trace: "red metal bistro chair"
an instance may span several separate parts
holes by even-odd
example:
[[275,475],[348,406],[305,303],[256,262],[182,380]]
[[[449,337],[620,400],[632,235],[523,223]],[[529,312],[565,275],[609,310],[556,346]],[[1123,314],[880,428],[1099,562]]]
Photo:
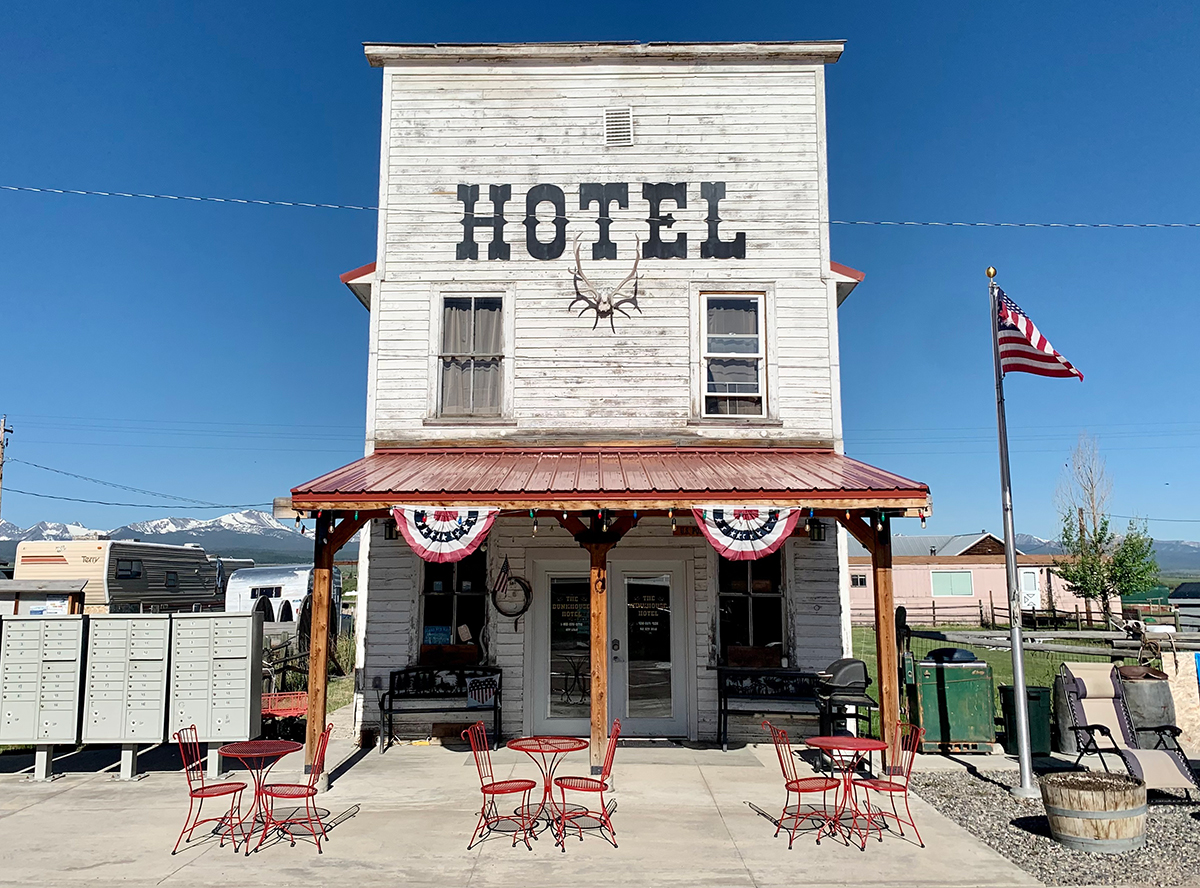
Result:
[[[479,721],[463,732],[461,736],[469,741],[478,771],[483,802],[478,822],[467,847],[471,851],[477,838],[481,839],[499,824],[506,821],[514,823],[519,828],[513,832],[512,844],[514,848],[519,835],[529,849],[533,850],[529,840],[532,824],[530,806],[530,792],[538,786],[535,780],[526,779],[495,780],[490,758],[490,751],[484,723]],[[521,794],[522,802],[515,815],[500,815],[496,802],[496,797]]]
[[[301,826],[313,836],[319,854],[321,850],[321,838],[328,838],[323,823],[318,815],[315,800],[318,791],[316,783],[323,772],[327,745],[334,726],[331,722],[319,737],[307,784],[268,783],[263,786],[261,792],[264,821],[264,827],[256,848],[260,847],[270,829],[279,829],[288,836],[294,848],[296,840],[291,828]],[[295,801],[304,800],[304,810],[302,815],[298,806],[294,807],[290,815],[282,818],[275,815],[275,800]]]
[[[236,851],[238,842],[234,827],[240,805],[240,797],[247,784],[243,782],[206,783],[203,762],[200,752],[196,725],[191,725],[174,734],[174,738],[179,746],[188,785],[189,801],[189,811],[183,828],[172,852],[176,853],[186,833],[189,842],[196,827],[203,823],[213,822],[226,825],[221,832],[220,847],[226,836],[230,837]],[[204,799],[230,796],[230,807],[228,812],[220,817],[204,819],[200,817]]]
[[[903,837],[903,825],[911,825],[921,847],[925,847],[912,817],[908,800],[909,780],[915,757],[925,733],[924,729],[907,723],[897,722],[893,743],[889,751],[889,757],[893,759],[886,767],[882,776],[875,778],[861,778],[853,780],[854,787],[864,789],[864,801],[869,823],[868,829],[877,829],[882,842],[882,827],[876,824],[876,819],[885,826],[887,817],[894,818]],[[870,801],[870,792],[887,794],[891,801],[892,813],[881,809],[872,812]],[[902,797],[907,817],[901,817],[896,806],[896,796]]]
[[[565,853],[565,836],[568,822],[574,825],[582,842],[583,830],[577,821],[583,817],[599,821],[601,836],[606,828],[609,834],[608,839],[616,849],[615,830],[612,824],[605,799],[605,792],[609,791],[614,758],[621,730],[620,720],[614,718],[600,778],[567,776],[554,779],[554,784],[559,788],[561,803],[558,812],[558,843]],[[599,810],[568,810],[565,793],[567,791],[597,793],[599,798]]]
[[[831,790],[836,791],[841,784],[840,780],[830,776],[801,777],[797,774],[795,758],[786,731],[775,727],[767,720],[761,724],[770,731],[785,782],[785,804],[777,824],[776,838],[787,823],[790,850],[803,822],[812,819],[822,821],[817,831],[816,844],[820,843],[822,833],[828,829],[829,821],[827,793]],[[806,794],[820,793],[822,797],[821,807],[801,814],[801,797]],[[796,797],[795,805],[790,804],[794,793]]]

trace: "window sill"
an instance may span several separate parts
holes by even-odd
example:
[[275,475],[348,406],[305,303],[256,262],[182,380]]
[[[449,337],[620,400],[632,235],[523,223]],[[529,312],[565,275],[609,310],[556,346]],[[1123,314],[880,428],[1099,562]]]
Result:
[[517,421],[504,417],[476,416],[463,416],[459,417],[428,417],[423,420],[423,426],[428,427],[468,427],[475,426],[498,427],[517,427]]
[[687,426],[707,426],[720,427],[733,425],[738,426],[771,427],[783,427],[783,421],[766,417],[742,416],[707,416],[690,418],[687,422]]

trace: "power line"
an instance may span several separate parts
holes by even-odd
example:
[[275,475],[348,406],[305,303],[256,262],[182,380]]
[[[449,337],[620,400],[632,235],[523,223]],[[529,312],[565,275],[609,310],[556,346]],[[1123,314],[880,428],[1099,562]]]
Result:
[[[150,508],[161,508],[166,504],[160,503],[134,503],[112,502],[43,494],[21,490],[9,487],[5,492],[40,498],[81,503],[111,506]],[[227,509],[250,508],[263,508],[273,505],[269,503],[254,503],[250,504],[234,504],[199,506],[188,506],[193,509]]]
[[[892,227],[1002,228],[1113,229],[1199,229],[1200,222],[1048,222],[974,221],[898,220],[827,220],[831,225]],[[375,206],[207,196],[181,195],[75,189],[62,189],[0,184],[0,190],[46,194],[120,197],[128,198],[223,203],[282,207],[332,209],[377,212],[381,209]],[[389,214],[399,212],[388,209]],[[423,212],[422,217],[429,215]]]
[[1132,516],[1111,514],[1110,517],[1118,518],[1137,521],[1149,521],[1179,523],[1200,523],[1200,518],[1187,519],[1173,518],[1159,518],[1143,516]]
[[0,184],[0,190],[24,192],[94,196],[102,196],[183,201],[227,203],[272,206],[357,210],[362,211],[377,211],[378,207],[317,203],[294,201],[283,201],[205,196],[195,196],[70,189],[58,189],[8,185]]
[[46,471],[82,480],[117,489],[179,501],[184,503],[202,506],[222,508],[226,507],[208,501],[204,501],[123,485],[37,464],[17,458],[9,458],[9,462],[18,463]]

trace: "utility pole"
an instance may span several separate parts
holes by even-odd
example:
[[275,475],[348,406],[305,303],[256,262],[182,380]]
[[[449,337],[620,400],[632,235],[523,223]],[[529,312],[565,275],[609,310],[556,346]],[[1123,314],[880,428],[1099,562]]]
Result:
[[3,470],[5,455],[5,447],[7,443],[7,435],[12,433],[14,430],[7,426],[7,414],[0,416],[0,496],[2,496]]

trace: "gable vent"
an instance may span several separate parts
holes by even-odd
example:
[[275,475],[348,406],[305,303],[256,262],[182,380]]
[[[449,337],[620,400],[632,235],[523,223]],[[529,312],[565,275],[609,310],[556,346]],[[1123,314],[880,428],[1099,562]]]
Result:
[[605,110],[604,121],[604,133],[606,146],[627,146],[633,144],[632,123],[632,110],[629,106],[622,108],[610,108]]

